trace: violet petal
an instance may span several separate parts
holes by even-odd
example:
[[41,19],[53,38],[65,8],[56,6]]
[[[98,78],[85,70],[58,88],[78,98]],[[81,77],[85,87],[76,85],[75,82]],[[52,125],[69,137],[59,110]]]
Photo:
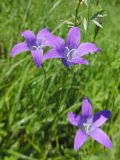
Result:
[[37,35],[37,41],[41,43],[42,45],[46,46],[50,46],[49,40],[49,36],[50,37],[54,35],[46,28],[45,28],[41,30],[40,30]]
[[62,62],[65,66],[69,68],[70,67],[74,65],[79,64],[88,65],[90,63],[88,61],[82,58],[79,58],[69,61],[63,58],[62,61]]
[[82,103],[82,116],[85,117],[91,117],[92,115],[92,107],[90,101],[87,97],[85,97]]
[[26,43],[24,42],[22,42],[17,44],[12,48],[11,52],[10,56],[11,54],[11,57],[15,57],[14,56],[21,53],[22,52],[26,51],[30,51],[30,50]]
[[80,28],[78,27],[74,27],[70,29],[67,36],[66,42],[66,46],[70,49],[77,49],[80,43]]
[[74,65],[74,64],[68,61],[64,58],[62,58],[62,62],[65,66],[69,68],[70,67]]
[[43,50],[41,49],[37,50],[33,50],[31,51],[34,61],[35,64],[38,69],[40,67],[43,60]]
[[63,54],[65,49],[65,43],[63,39],[57,36],[52,35],[54,36],[49,36],[48,42],[49,46],[53,47],[55,49],[59,52]]
[[74,141],[74,150],[78,150],[85,142],[88,138],[88,134],[87,136],[81,129],[78,129],[75,136]]
[[94,115],[93,120],[93,122],[97,121],[100,117],[101,115],[105,117],[107,119],[111,116],[111,112],[107,110],[103,110],[103,111],[98,112]]
[[90,53],[97,52],[101,50],[96,46],[96,44],[88,42],[86,42],[81,44],[80,44],[77,50],[78,52],[78,56],[80,56],[80,57]]
[[80,115],[76,115],[72,112],[68,112],[68,119],[71,124],[75,126],[79,126],[80,125],[80,121],[81,119]]
[[56,49],[52,49],[48,51],[44,56],[44,60],[50,59],[53,58],[63,58],[63,57]]
[[97,120],[92,124],[96,127],[99,127],[103,125],[107,120],[107,118],[101,115],[98,120]]
[[75,58],[77,59],[73,59],[69,61],[70,63],[75,64],[81,64],[88,65],[90,63],[88,61],[82,58]]
[[110,149],[112,149],[112,143],[108,136],[106,134],[102,129],[98,128],[96,128],[92,133],[91,131],[90,136],[97,141],[106,147]]
[[35,35],[32,31],[28,30],[25,31],[20,34],[25,38],[27,44],[30,48],[35,45],[36,41],[36,39]]

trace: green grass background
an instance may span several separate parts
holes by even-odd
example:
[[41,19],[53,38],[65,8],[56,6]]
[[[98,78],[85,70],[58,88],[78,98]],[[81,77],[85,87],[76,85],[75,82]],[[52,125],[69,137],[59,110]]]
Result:
[[[13,45],[23,40],[19,34],[22,31],[26,29],[30,29],[37,33],[41,28],[46,27],[50,28],[54,33],[65,38],[68,31],[68,27],[62,20],[72,20],[72,15],[75,15],[75,0],[0,0],[0,160],[66,160],[120,160],[120,78],[120,6],[119,1],[100,0],[99,8],[91,7],[90,14],[94,13],[98,9],[102,7],[107,15],[104,20],[103,29],[101,29],[95,41],[102,50],[100,54],[89,55],[85,57],[90,61],[90,66],[75,66],[70,69],[66,69],[59,60],[51,60],[44,62],[44,68],[36,69],[30,53],[24,53],[17,56],[13,59],[10,58],[10,51]],[[70,125],[67,118],[68,111],[79,113],[81,109],[81,103],[85,95],[88,96],[92,103],[94,113],[103,109],[108,109],[112,111],[112,115],[108,122],[102,127],[112,140],[113,144],[113,149],[110,151],[90,138],[79,151],[75,152],[73,149],[73,142],[75,133],[77,128]],[[82,41],[93,41],[94,29],[95,25],[91,24],[86,35],[81,25]],[[79,15],[83,15],[87,13],[86,6],[80,8]],[[95,5],[95,1],[91,0],[91,4]]]

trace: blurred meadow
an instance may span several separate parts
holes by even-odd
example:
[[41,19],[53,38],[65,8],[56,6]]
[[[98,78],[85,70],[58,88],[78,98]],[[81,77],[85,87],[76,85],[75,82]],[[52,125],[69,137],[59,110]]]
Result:
[[[32,30],[36,33],[41,29],[45,27],[49,28],[53,33],[64,38],[65,38],[69,28],[68,24],[71,25],[74,23],[75,9],[76,0],[0,0],[0,160],[107,160],[120,160],[120,24],[120,4],[119,0],[109,1],[100,0],[98,6],[95,0],[91,0],[90,5],[81,4],[78,13],[78,20],[80,20],[81,36],[81,42],[95,42],[101,49],[101,53],[84,56],[90,61],[90,66],[77,65],[69,69],[64,67],[60,60],[56,59],[52,59],[44,62],[42,67],[38,69],[35,66],[30,53],[23,53],[18,55],[13,59],[10,58],[10,51],[12,46],[24,39],[20,36],[20,32],[28,29]],[[68,121],[67,114],[70,110],[75,113],[79,113],[81,109],[81,103],[85,95],[88,96],[92,103],[94,113],[101,110],[106,109],[110,110],[112,112],[112,116],[103,127],[104,130],[112,140],[113,144],[113,148],[111,151],[105,148],[100,144],[91,139],[86,142],[81,149],[76,152],[73,148],[73,144],[74,138],[77,128],[70,125]],[[95,24],[92,22],[89,23],[86,33],[84,29],[83,17],[87,17],[89,21],[94,15],[96,13],[103,10],[106,15],[103,19],[102,27],[99,31],[95,39],[94,40],[95,30]]]

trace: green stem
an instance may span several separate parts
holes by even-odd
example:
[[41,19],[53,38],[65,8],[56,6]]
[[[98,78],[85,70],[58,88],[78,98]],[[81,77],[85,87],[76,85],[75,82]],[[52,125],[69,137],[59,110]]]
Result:
[[[58,104],[58,108],[55,116],[52,122],[52,128],[55,128],[55,124],[57,124],[55,122],[57,121],[55,120],[59,118],[59,109],[61,105],[62,101],[63,93],[66,80],[68,76],[68,72],[69,71],[65,72],[65,74],[62,84],[61,89],[60,98]],[[56,139],[55,137],[56,145],[57,149],[59,149],[59,139],[57,135],[57,129],[56,127],[55,135]]]
[[[63,97],[63,90],[64,90],[65,83],[68,76],[68,70],[65,73],[64,79],[63,79],[62,86],[61,86],[61,93],[60,93],[60,98],[58,103],[58,107],[60,107],[62,102],[62,97]],[[59,115],[59,108],[58,108],[55,118],[53,119],[53,124],[54,124]],[[53,126],[55,126],[53,125]]]
[[65,79],[64,77],[61,89],[61,93],[60,97],[59,106],[60,106],[62,102],[63,92],[64,88],[68,75],[68,69],[66,73],[65,71]]
[[96,0],[96,5],[99,5],[99,0]]
[[47,117],[48,113],[47,115],[48,112],[47,107],[47,103],[46,105],[47,102],[46,97],[46,93],[47,87],[46,89],[47,84],[47,80],[46,71],[44,67],[44,65],[42,65],[43,70],[44,74],[44,94],[45,102],[46,114],[46,123],[47,121]]
[[78,0],[80,1],[76,2],[76,6],[75,17],[75,22],[74,23],[76,27],[77,25],[77,23],[78,13],[80,5],[80,4],[82,0]]
[[73,83],[74,85],[75,77],[75,65],[72,71],[71,70],[72,78],[70,87],[68,91],[68,94],[71,94]]
[[88,9],[87,22],[87,31],[89,27],[90,15],[90,0],[88,2]]

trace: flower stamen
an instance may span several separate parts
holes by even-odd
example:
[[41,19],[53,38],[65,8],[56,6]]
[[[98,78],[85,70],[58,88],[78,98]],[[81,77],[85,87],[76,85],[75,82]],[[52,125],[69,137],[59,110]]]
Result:
[[43,48],[42,45],[37,46],[33,45],[35,46],[32,46],[33,51],[34,50],[38,50]]
[[89,133],[91,128],[91,124],[89,123],[83,123],[83,127],[86,133]]
[[75,49],[71,49],[71,50],[67,47],[65,47],[65,52],[67,61],[68,60],[72,60],[76,58],[77,54],[77,50]]

